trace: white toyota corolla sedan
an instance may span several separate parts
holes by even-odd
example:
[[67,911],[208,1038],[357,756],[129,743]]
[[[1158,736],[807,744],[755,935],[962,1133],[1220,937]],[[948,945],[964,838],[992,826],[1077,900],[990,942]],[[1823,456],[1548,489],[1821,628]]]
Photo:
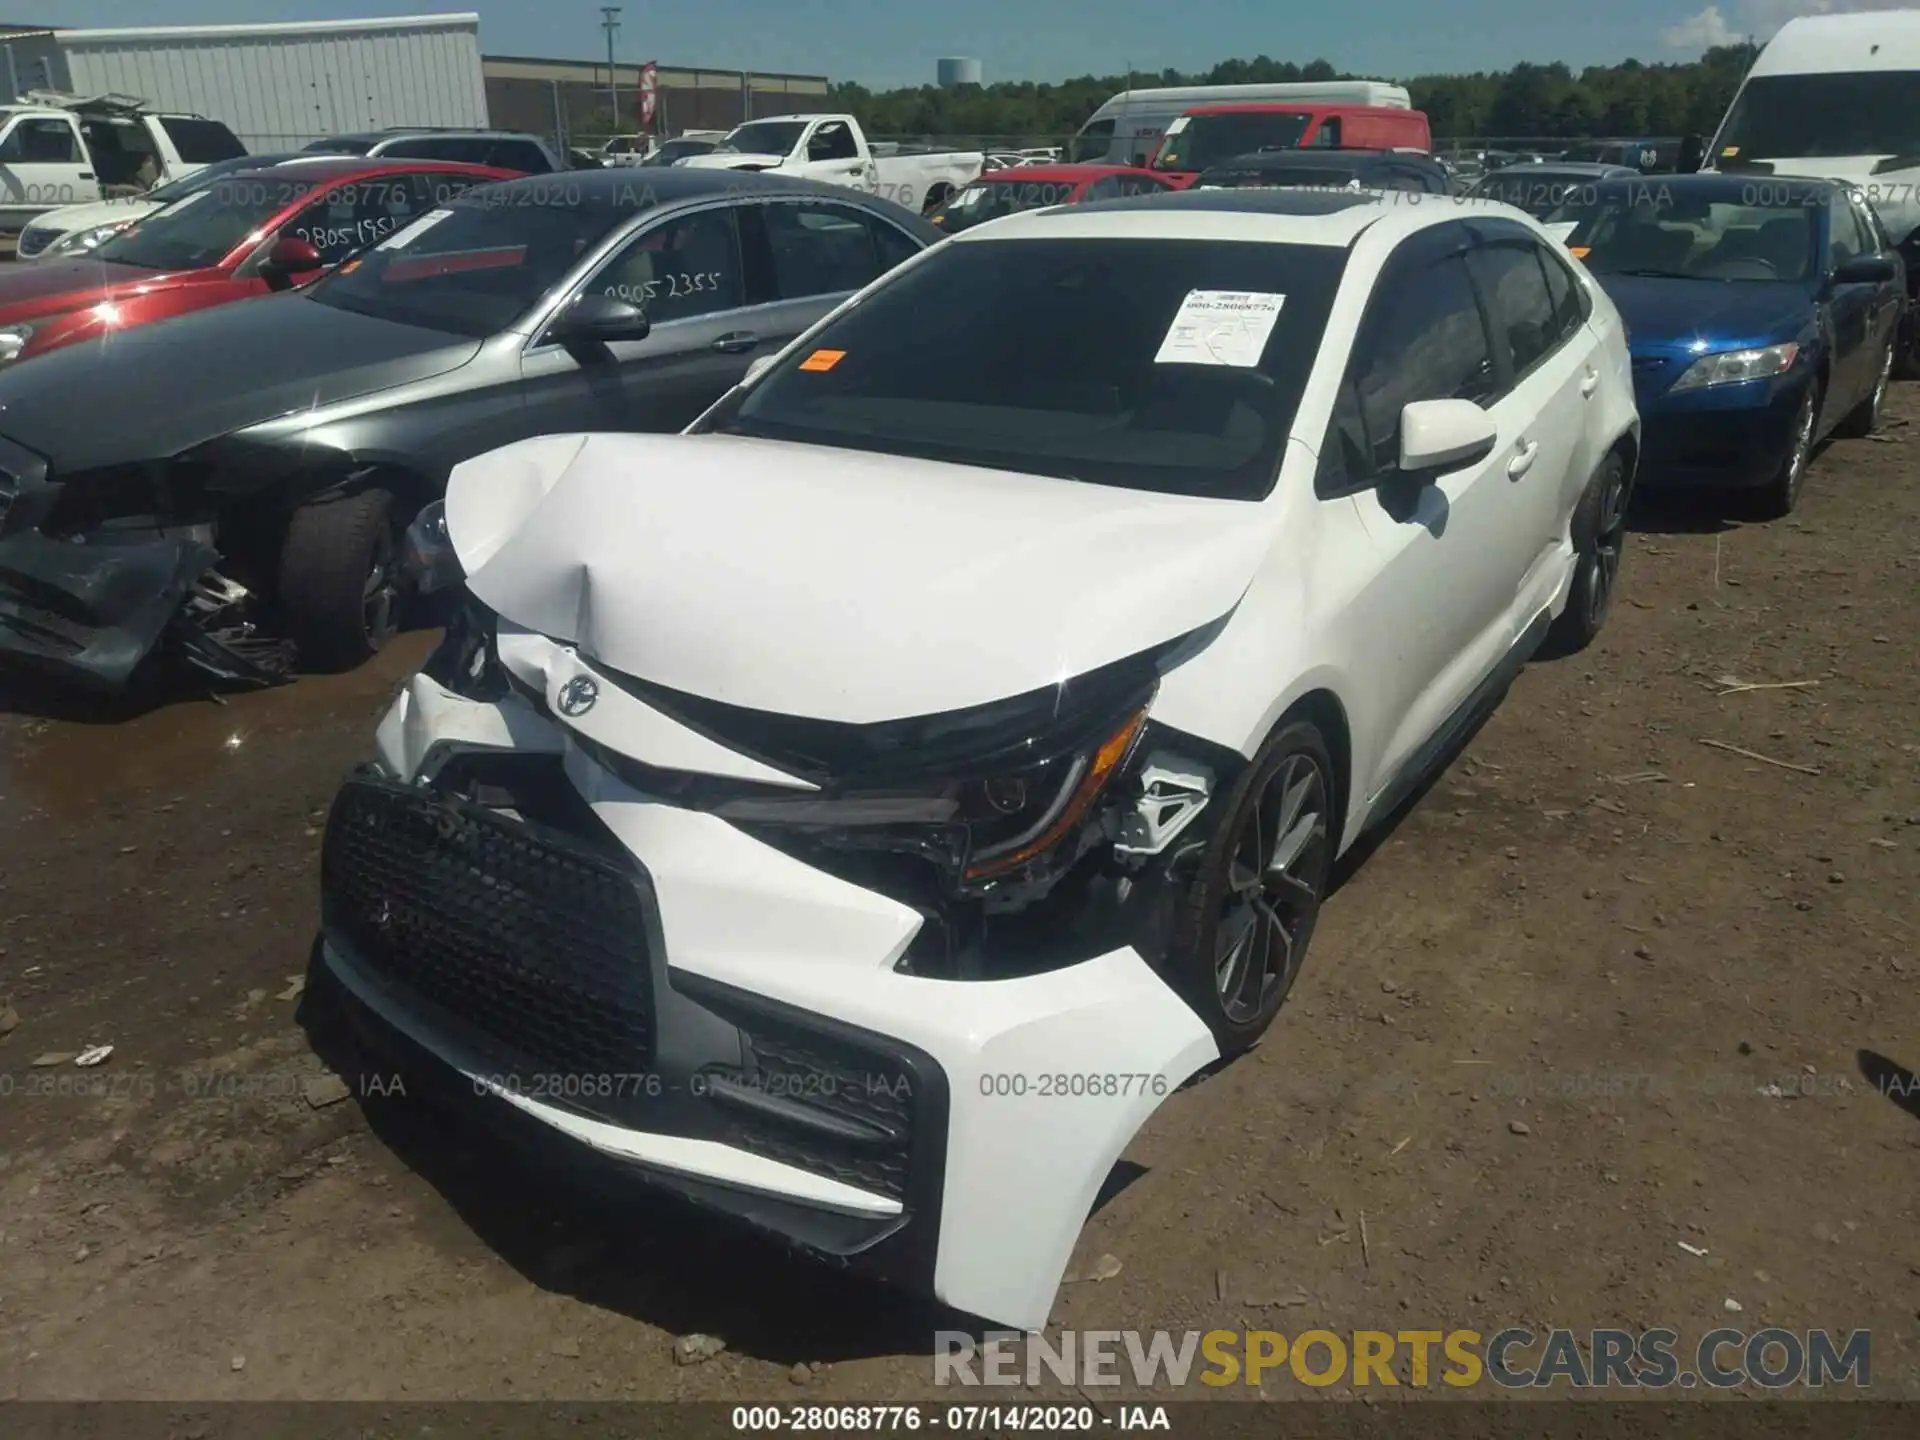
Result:
[[1592,280],[1518,210],[1421,196],[1222,190],[1024,213],[962,234],[881,279],[754,373],[683,436],[547,435],[466,462],[450,477],[442,533],[466,580],[461,614],[378,728],[378,759],[342,786],[324,840],[322,978],[377,1052],[402,1057],[538,1147],[641,1178],[999,1323],[1039,1328],[1100,1186],[1143,1121],[1183,1080],[1266,1031],[1299,973],[1334,860],[1429,775],[1543,643],[1572,651],[1594,638],[1613,596],[1639,439],[1622,321]]

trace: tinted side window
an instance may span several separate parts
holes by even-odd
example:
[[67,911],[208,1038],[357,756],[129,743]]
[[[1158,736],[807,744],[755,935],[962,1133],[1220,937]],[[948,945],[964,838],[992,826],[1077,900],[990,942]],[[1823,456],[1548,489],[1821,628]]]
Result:
[[1123,194],[1118,177],[1106,176],[1090,184],[1081,197],[1083,202],[1093,202],[1118,198]]
[[1459,255],[1392,266],[1372,298],[1336,409],[1323,460],[1322,493],[1343,493],[1398,465],[1401,409],[1413,401],[1449,398],[1484,400],[1494,392],[1494,372],[1485,324],[1464,260]]
[[868,216],[868,221],[878,250],[880,271],[884,273],[918,254],[923,247],[912,238],[883,220]]
[[872,233],[865,218],[852,209],[826,202],[771,203],[765,210],[767,232],[772,254],[776,284],[781,297],[790,299],[856,290],[877,277],[881,268]]
[[1527,373],[1555,347],[1560,330],[1536,245],[1519,243],[1502,243],[1471,252],[1470,262],[1486,296],[1495,333],[1506,345],[1515,379]]
[[808,153],[809,159],[819,161],[858,158],[858,150],[849,127],[840,121],[822,125],[809,140]]
[[1127,176],[1116,178],[1118,193],[1123,197],[1130,197],[1166,193],[1170,187],[1160,181],[1151,178]]
[[1548,251],[1543,250],[1539,253],[1554,311],[1557,341],[1570,337],[1585,322],[1589,302],[1584,290],[1564,260]]
[[53,163],[60,164],[79,163],[82,158],[78,142],[71,125],[63,120],[44,118],[26,118],[17,122],[0,145],[0,163],[17,164]]
[[1831,264],[1836,267],[1845,263],[1870,250],[1865,241],[1847,198],[1843,193],[1836,193],[1829,204],[1830,228]]
[[552,166],[538,144],[525,140],[510,140],[495,143],[484,163],[529,174],[543,174],[551,172]]
[[590,282],[589,287],[639,306],[654,325],[740,307],[743,302],[740,253],[733,210],[724,208],[697,212],[670,220],[637,237]]
[[217,121],[182,117],[160,117],[160,123],[184,163],[205,164],[240,157],[247,153],[244,147],[226,126]]
[[1883,224],[1858,194],[1850,194],[1849,199],[1866,245],[1866,253],[1879,253],[1888,247]]

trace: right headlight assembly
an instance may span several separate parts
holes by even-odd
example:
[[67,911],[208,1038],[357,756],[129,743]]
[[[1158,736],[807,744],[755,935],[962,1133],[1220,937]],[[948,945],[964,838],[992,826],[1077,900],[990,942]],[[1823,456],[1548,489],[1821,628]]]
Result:
[[1797,359],[1800,347],[1793,343],[1708,354],[1697,360],[1673,383],[1670,394],[1777,376],[1789,370]]
[[898,783],[833,787],[815,794],[744,796],[720,801],[711,808],[716,815],[778,839],[781,833],[838,850],[891,851],[915,854],[934,862],[956,892],[978,892],[1034,869],[1072,862],[1077,853],[1068,845],[1132,755],[1147,723],[1150,693],[1116,714],[1068,735],[1040,736],[1013,750]]

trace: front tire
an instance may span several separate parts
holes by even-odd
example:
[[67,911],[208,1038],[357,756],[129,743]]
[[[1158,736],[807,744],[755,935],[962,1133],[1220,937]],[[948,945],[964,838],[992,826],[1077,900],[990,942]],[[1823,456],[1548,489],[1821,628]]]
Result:
[[1781,518],[1793,512],[1800,498],[1806,469],[1812,453],[1822,393],[1821,382],[1816,378],[1810,381],[1795,415],[1787,450],[1775,475],[1758,495],[1758,505],[1763,518]]
[[1866,438],[1878,429],[1885,397],[1894,369],[1896,342],[1890,338],[1880,366],[1873,391],[1834,428],[1834,435],[1844,438]]
[[376,654],[396,632],[399,606],[399,552],[394,495],[383,488],[368,487],[303,506],[292,515],[283,547],[278,587],[280,602],[303,669],[318,671],[350,671]]
[[1210,1028],[1223,1057],[1239,1053],[1253,1046],[1271,1025],[1300,971],[1331,874],[1336,836],[1336,785],[1328,747],[1316,726],[1304,720],[1284,724],[1265,744],[1225,798],[1225,817],[1207,844],[1198,869],[1180,899],[1168,961],[1168,980]]
[[1599,634],[1611,608],[1624,555],[1631,484],[1624,457],[1616,452],[1609,455],[1590,481],[1573,519],[1576,571],[1566,604],[1548,636],[1548,648],[1558,655],[1571,655],[1587,648]]

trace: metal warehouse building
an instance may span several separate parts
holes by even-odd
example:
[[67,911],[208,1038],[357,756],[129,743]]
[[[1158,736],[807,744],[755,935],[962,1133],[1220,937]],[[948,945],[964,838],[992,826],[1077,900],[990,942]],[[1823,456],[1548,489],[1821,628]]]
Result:
[[262,152],[298,146],[323,135],[398,125],[485,126],[486,96],[480,65],[477,13],[345,21],[78,30],[0,26],[5,63],[0,82],[11,94],[39,87],[84,94],[115,93],[140,97],[157,109],[205,114],[226,123],[250,150]]
[[[494,127],[553,136],[560,130],[565,144],[593,144],[611,134],[638,131],[639,66],[622,64],[614,69],[614,90],[621,117],[616,125],[610,107],[606,63],[489,55],[483,61],[488,107]],[[826,76],[678,67],[662,64],[658,66],[656,132],[668,136],[690,129],[729,129],[749,118],[791,113],[814,113],[832,108]]]

